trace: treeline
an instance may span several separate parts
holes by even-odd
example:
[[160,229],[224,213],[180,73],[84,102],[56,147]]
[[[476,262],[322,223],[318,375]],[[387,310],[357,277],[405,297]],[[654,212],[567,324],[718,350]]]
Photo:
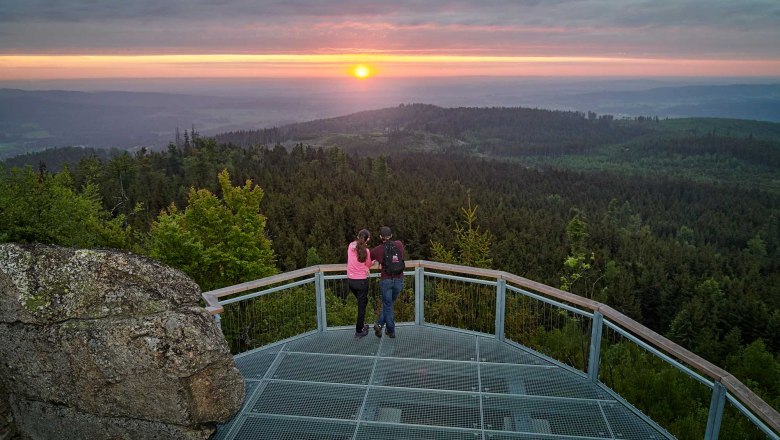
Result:
[[38,170],[42,168],[49,171],[58,172],[66,165],[75,163],[83,158],[94,157],[103,161],[107,161],[114,156],[122,154],[124,150],[116,149],[104,149],[84,147],[63,147],[59,148],[52,148],[41,151],[23,154],[12,157],[2,162],[8,169],[16,167],[19,168],[29,165]]
[[[86,156],[55,177],[45,170],[3,171],[0,189],[0,240],[57,242],[70,233],[88,234],[88,225],[69,229],[65,226],[79,218],[77,211],[44,206],[56,198],[44,191],[56,189],[58,204],[66,205],[67,193],[78,199],[100,232],[85,238],[87,244],[123,247],[185,265],[189,254],[200,256],[190,269],[203,271],[196,279],[207,289],[259,273],[286,271],[312,264],[344,262],[346,244],[363,226],[375,232],[385,223],[405,242],[409,259],[432,259],[434,242],[450,249],[457,239],[454,230],[463,222],[461,209],[470,198],[480,230],[489,232],[491,266],[607,303],[738,375],[777,408],[780,400],[780,195],[668,178],[639,178],[607,173],[592,174],[551,168],[534,169],[512,163],[441,154],[400,153],[387,157],[360,157],[339,149],[264,147],[239,148],[199,137],[187,147],[169,146],[166,151],[125,154],[107,160]],[[261,245],[245,255],[261,255],[269,266],[243,273],[229,252],[254,239]],[[251,219],[252,233],[231,235],[230,245],[206,255],[221,239],[211,228],[234,220],[235,228],[224,228],[227,235]],[[759,352],[761,372],[743,365],[743,354]],[[263,191],[259,192],[245,182],[248,178]],[[43,234],[56,226],[65,232]],[[223,170],[229,171],[218,182],[217,175]],[[37,227],[39,220],[50,226]]]

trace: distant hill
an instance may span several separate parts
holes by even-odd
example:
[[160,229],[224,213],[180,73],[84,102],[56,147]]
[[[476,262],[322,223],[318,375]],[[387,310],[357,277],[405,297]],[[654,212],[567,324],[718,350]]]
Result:
[[384,153],[399,149],[416,150],[447,150],[451,152],[476,153],[505,156],[579,154],[606,145],[626,142],[646,137],[715,136],[772,141],[780,141],[780,124],[760,121],[718,118],[691,118],[663,119],[652,117],[641,117],[616,119],[610,115],[601,115],[591,112],[542,110],[516,107],[469,108],[446,108],[425,104],[411,104],[265,129],[223,133],[215,136],[218,141],[242,146],[304,143],[323,146],[335,146],[364,153]]
[[53,172],[57,172],[61,170],[65,164],[72,164],[76,163],[85,157],[95,157],[102,161],[107,161],[113,157],[122,153],[122,150],[116,149],[98,149],[86,147],[64,147],[60,148],[52,148],[28,153],[12,157],[0,162],[0,166],[4,166],[10,169],[15,167],[22,168],[28,165],[36,169],[42,166],[47,170]]
[[600,113],[658,116],[662,118],[697,117],[709,117],[743,119],[780,122],[780,84],[737,84],[733,85],[722,85],[663,87],[639,91],[603,91],[563,96],[553,102],[562,106],[574,108],[586,108]]
[[[780,121],[780,84],[691,85],[677,86],[681,81],[561,80],[552,81],[486,77],[453,79],[393,81],[383,78],[359,88],[347,81],[265,81],[240,84],[242,92],[212,97],[230,87],[232,80],[201,82],[182,89],[169,82],[153,90],[188,90],[183,93],[117,92],[104,91],[84,92],[57,90],[31,91],[7,88],[0,90],[0,159],[45,148],[71,146],[132,149],[142,146],[159,148],[174,140],[176,128],[189,130],[194,126],[201,135],[255,130],[384,107],[410,102],[434,103],[447,110],[418,109],[417,113],[402,112],[394,116],[391,111],[363,112],[376,131],[394,126],[431,133],[423,142],[427,149],[447,147],[449,137],[462,135],[447,127],[437,135],[439,113],[446,113],[444,119],[451,120],[456,112],[464,116],[460,119],[471,120],[474,109],[519,108],[512,117],[535,108],[557,111],[564,126],[554,124],[553,130],[578,127],[566,122],[566,114],[595,112],[598,116],[613,115],[617,118],[643,116],[658,117],[709,117]],[[540,132],[520,143],[509,137],[498,121],[490,130],[473,130],[479,139],[489,135],[486,143],[476,147],[476,151],[493,151],[500,154],[516,154],[519,148],[537,148],[539,143],[562,141],[565,149],[588,149],[572,137],[549,136],[541,132],[549,127],[539,125]],[[294,137],[304,140],[309,128],[318,137],[323,131],[321,122],[308,123],[298,128]],[[278,133],[266,132],[261,143],[274,143],[281,138]],[[348,145],[355,141],[354,134],[332,140]],[[598,132],[609,140],[626,134]],[[418,116],[435,130],[428,130],[419,123]],[[350,131],[336,126],[332,131],[343,134]],[[490,125],[495,112],[481,121]],[[376,141],[364,134],[361,143]],[[349,119],[360,125],[359,119],[351,115]],[[120,81],[111,87],[124,87]],[[421,144],[411,139],[407,143]]]
[[502,156],[533,155],[557,155],[569,152],[583,153],[602,144],[624,141],[649,132],[649,128],[638,124],[628,124],[612,120],[611,116],[600,116],[578,112],[544,110],[515,107],[469,108],[446,108],[425,104],[411,104],[390,108],[360,112],[345,116],[289,125],[271,129],[225,133],[215,136],[218,141],[244,146],[259,144],[290,143],[304,142],[315,145],[336,146],[365,153],[381,153],[397,149],[418,150],[443,150],[459,153],[475,153]]
[[565,168],[598,172],[608,171],[625,174],[676,176],[702,181],[726,183],[780,191],[780,123],[716,118],[663,119],[652,117],[618,119],[593,113],[515,108],[444,108],[423,104],[413,104],[262,130],[235,132],[216,135],[217,141],[245,147],[260,145],[272,146],[278,143],[290,146],[300,143],[317,147],[336,147],[363,155],[391,155],[403,151],[428,151],[471,156],[499,158],[522,162],[532,166]]

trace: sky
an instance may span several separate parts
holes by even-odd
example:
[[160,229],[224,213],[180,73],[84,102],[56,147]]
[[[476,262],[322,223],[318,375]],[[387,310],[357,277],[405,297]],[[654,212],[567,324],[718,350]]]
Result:
[[359,64],[367,67],[371,77],[521,76],[646,77],[780,77],[780,0],[527,0],[423,1],[291,0],[0,0],[0,80],[32,80],[92,78],[241,78],[348,77]]

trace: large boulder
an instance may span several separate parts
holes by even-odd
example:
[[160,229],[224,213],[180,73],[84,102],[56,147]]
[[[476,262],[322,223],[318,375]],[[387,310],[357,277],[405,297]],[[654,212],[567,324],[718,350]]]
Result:
[[117,251],[99,250],[78,250],[51,246],[4,244],[0,246],[0,389],[4,388],[8,396],[0,396],[11,409],[17,431],[27,438],[173,438],[192,439],[209,438],[215,422],[226,421],[239,409],[244,397],[243,381],[220,331],[209,314],[199,305],[200,288],[181,272],[142,257]]
[[8,440],[16,437],[16,432],[14,424],[12,411],[8,399],[8,394],[3,388],[2,382],[0,382],[0,440]]

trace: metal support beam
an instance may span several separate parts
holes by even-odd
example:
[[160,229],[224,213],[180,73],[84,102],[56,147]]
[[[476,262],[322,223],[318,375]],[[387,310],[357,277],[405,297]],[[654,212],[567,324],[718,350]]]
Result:
[[220,314],[216,314],[212,316],[214,316],[214,320],[218,328],[222,331],[221,322],[221,318]]
[[714,382],[712,395],[705,434],[705,440],[718,440],[725,405],[726,393],[725,387],[718,382]]
[[318,331],[323,332],[327,327],[325,293],[324,276],[322,271],[315,273],[315,281],[317,312]]
[[503,341],[505,337],[505,332],[506,300],[506,280],[498,278],[496,288],[496,300],[495,323],[495,331],[496,337],[499,341]]
[[415,288],[415,323],[421,326],[424,322],[424,269],[421,267],[416,267],[414,272]]
[[600,348],[602,336],[603,320],[603,316],[599,311],[595,311],[592,320],[592,331],[590,345],[588,367],[588,377],[593,382],[598,382],[599,378]]

